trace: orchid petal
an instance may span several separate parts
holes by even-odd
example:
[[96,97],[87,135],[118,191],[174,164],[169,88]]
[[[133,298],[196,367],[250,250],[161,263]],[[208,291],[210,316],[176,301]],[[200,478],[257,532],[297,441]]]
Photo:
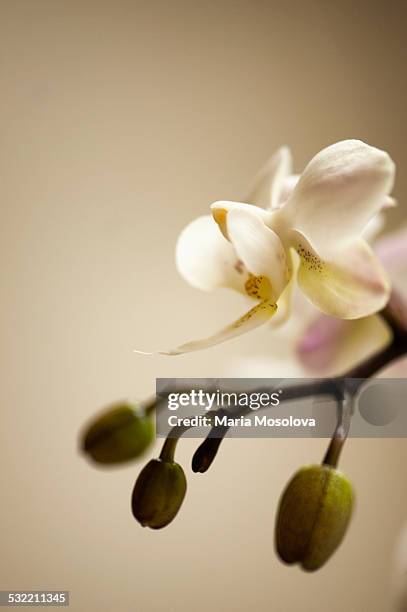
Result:
[[286,322],[291,314],[293,297],[297,281],[297,276],[300,260],[296,253],[289,250],[287,257],[290,278],[286,286],[282,292],[277,302],[277,312],[271,321],[271,325],[274,327],[280,326]]
[[407,298],[407,225],[398,230],[382,237],[378,241],[375,246],[375,251],[378,256],[388,271],[389,275],[398,291],[401,291]]
[[268,278],[271,284],[271,299],[277,300],[288,283],[290,275],[285,251],[280,239],[274,231],[267,227],[261,219],[250,211],[236,209],[229,212],[227,219],[227,232],[239,258],[243,261],[248,271],[256,276]]
[[298,356],[303,364],[311,370],[322,371],[332,362],[340,344],[342,338],[351,322],[322,314],[315,318],[306,330],[297,347]]
[[256,176],[245,200],[263,208],[270,209],[278,207],[286,178],[292,173],[292,157],[289,147],[283,146],[271,157],[261,169]]
[[293,174],[286,177],[280,195],[279,202],[273,206],[273,210],[278,210],[276,209],[281,208],[291,195],[295,188],[301,176],[297,174]]
[[270,301],[266,300],[256,305],[236,321],[209,337],[202,339],[188,342],[174,349],[167,351],[159,351],[160,354],[173,356],[196,351],[211,347],[219,344],[246,333],[264,324],[273,316],[277,309],[277,305]]
[[320,375],[336,376],[368,358],[387,344],[391,338],[390,330],[381,317],[375,315],[356,320],[347,321],[320,314],[306,330],[297,347],[297,354],[301,363],[307,370]]
[[233,245],[222,235],[216,223],[209,214],[198,218],[185,227],[179,236],[176,248],[176,264],[179,272],[189,284],[202,290],[210,291],[220,287],[229,287],[245,293],[245,283],[248,278],[248,274],[243,265],[238,259]]
[[372,243],[377,236],[383,228],[385,224],[385,218],[383,213],[379,213],[371,219],[367,224],[364,229],[361,235],[364,239],[370,243]]
[[301,259],[298,275],[298,282],[301,289],[315,306],[327,314],[344,319],[356,319],[375,313],[384,307],[388,300],[390,293],[390,286],[385,272],[381,264],[368,245],[363,239],[356,239],[329,260],[323,260],[300,232],[293,232],[293,245],[296,240],[296,249]]
[[394,198],[390,196],[386,196],[383,203],[382,204],[382,208],[384,209],[393,208],[397,206],[397,200]]
[[375,246],[375,251],[387,267],[401,267],[407,271],[407,226],[403,226],[398,230],[385,235],[378,240]]
[[286,225],[303,233],[325,258],[329,256],[345,242],[352,238],[358,237],[368,222],[381,208],[394,183],[395,165],[387,153],[356,140],[347,140],[332,145],[324,149],[313,158],[304,171],[290,198],[278,214],[283,214],[283,219]]
[[226,239],[230,240],[227,229],[227,217],[230,212],[235,210],[248,212],[248,213],[256,216],[265,223],[269,220],[270,214],[265,210],[255,205],[238,202],[224,201],[217,201],[211,204],[211,211],[214,219],[218,225],[221,232]]
[[372,242],[378,235],[385,226],[385,217],[383,211],[393,207],[397,206],[397,202],[392,196],[386,196],[382,202],[381,207],[381,211],[376,216],[372,217],[363,230],[362,235],[368,242]]

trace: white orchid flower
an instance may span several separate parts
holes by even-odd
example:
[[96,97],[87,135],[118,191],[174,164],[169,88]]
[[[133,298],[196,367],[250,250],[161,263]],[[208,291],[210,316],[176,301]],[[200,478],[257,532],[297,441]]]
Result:
[[200,217],[188,225],[181,233],[176,248],[176,261],[179,272],[194,287],[208,291],[221,287],[232,288],[250,297],[257,303],[240,318],[211,337],[187,343],[164,353],[174,355],[206,348],[240,335],[267,322],[279,311],[282,319],[288,313],[291,294],[295,280],[311,302],[324,313],[344,319],[357,319],[381,310],[388,300],[390,288],[384,269],[361,234],[382,208],[392,204],[390,193],[394,184],[395,166],[387,153],[357,140],[347,140],[328,146],[313,158],[299,178],[292,174],[290,152],[285,146],[275,154],[257,178],[247,199],[251,204],[223,201],[215,202],[211,207],[212,214]]

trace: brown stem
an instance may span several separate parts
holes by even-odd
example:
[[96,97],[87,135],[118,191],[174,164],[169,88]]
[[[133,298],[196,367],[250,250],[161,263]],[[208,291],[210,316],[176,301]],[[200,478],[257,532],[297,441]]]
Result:
[[340,455],[349,433],[351,419],[352,407],[351,398],[348,396],[341,400],[338,404],[337,412],[338,414],[336,427],[322,463],[331,467],[336,468],[338,464]]
[[159,458],[163,461],[172,463],[174,460],[174,455],[177,443],[179,438],[169,438],[167,437],[163,445]]

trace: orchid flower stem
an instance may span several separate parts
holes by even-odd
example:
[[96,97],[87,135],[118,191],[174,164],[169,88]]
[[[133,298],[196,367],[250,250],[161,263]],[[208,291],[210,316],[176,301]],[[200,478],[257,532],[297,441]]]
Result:
[[[336,467],[345,442],[349,432],[353,407],[352,398],[363,384],[365,379],[373,376],[381,369],[400,357],[407,354],[407,305],[403,303],[397,292],[393,291],[387,306],[380,314],[392,331],[392,340],[389,345],[365,361],[348,371],[340,377],[332,379],[323,379],[284,388],[284,396],[280,401],[291,401],[302,398],[320,396],[332,396],[338,401],[338,419],[337,424],[323,461],[324,464]],[[198,448],[193,457],[193,470],[197,472],[204,472],[211,466],[220,445],[227,432],[228,428],[213,427],[206,438]],[[177,426],[172,429],[165,441],[160,456],[161,460],[172,461],[178,439],[191,427],[185,426]],[[145,413],[150,414],[166,406],[165,397],[155,396],[144,402]],[[236,406],[226,411],[231,416],[241,416],[250,413],[251,409],[247,406],[243,407]],[[211,411],[207,416],[211,416],[215,411]]]
[[323,465],[327,465],[335,468],[337,467],[340,455],[349,433],[353,406],[352,397],[347,396],[338,402],[337,411],[337,424],[333,435],[322,463]]
[[163,447],[160,454],[160,459],[164,461],[173,462],[174,458],[175,451],[179,438],[191,427],[183,426],[177,426],[172,428],[172,429],[166,438],[164,442]]
[[179,438],[171,438],[167,437],[162,448],[160,455],[160,459],[165,462],[174,462],[174,457],[175,451]]

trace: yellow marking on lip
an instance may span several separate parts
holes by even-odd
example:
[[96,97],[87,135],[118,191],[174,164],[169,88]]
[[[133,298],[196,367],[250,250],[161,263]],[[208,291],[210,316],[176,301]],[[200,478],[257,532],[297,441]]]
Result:
[[304,264],[308,271],[316,272],[322,274],[325,268],[324,264],[320,258],[310,251],[302,246],[303,245],[298,245],[296,250],[301,259],[302,263]]
[[245,284],[245,290],[248,295],[256,299],[262,300],[266,300],[270,298],[272,291],[272,287],[270,282],[267,277],[262,275],[256,276],[249,274],[249,277]]
[[256,315],[257,315],[263,311],[269,317],[273,316],[277,309],[277,305],[267,300],[265,300],[255,306],[236,321],[233,325],[234,328],[238,328],[249,320]]
[[223,208],[216,208],[212,209],[212,214],[215,221],[218,225],[222,233],[226,239],[228,239],[226,222],[227,216],[227,210]]

